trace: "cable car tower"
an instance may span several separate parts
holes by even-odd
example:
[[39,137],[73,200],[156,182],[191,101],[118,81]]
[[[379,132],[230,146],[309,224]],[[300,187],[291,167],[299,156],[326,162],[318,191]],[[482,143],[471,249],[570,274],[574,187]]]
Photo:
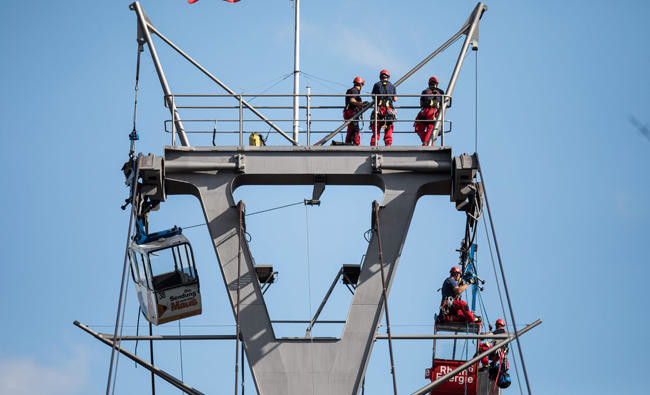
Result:
[[[193,59],[157,29],[137,1],[129,6],[136,16],[138,27],[138,59],[146,44],[153,61],[171,119],[164,124],[170,128],[172,144],[164,148],[163,156],[134,154],[133,144],[137,137],[134,126],[130,159],[124,170],[131,188],[130,202],[136,231],[128,240],[122,287],[129,263],[142,310],[147,320],[155,325],[202,313],[199,280],[190,243],[178,228],[148,234],[147,217],[171,195],[192,195],[199,199],[236,322],[236,333],[228,338],[242,342],[257,391],[264,395],[335,395],[360,393],[375,340],[387,338],[390,349],[393,378],[393,393],[397,393],[392,356],[392,339],[409,337],[391,334],[387,300],[417,201],[424,195],[448,195],[458,210],[473,215],[477,202],[482,203],[485,194],[478,156],[468,154],[452,155],[452,148],[443,142],[451,124],[446,115],[464,59],[470,48],[478,49],[478,26],[487,6],[479,2],[457,33],[393,84],[398,86],[458,39],[464,41],[445,94],[439,96],[443,104],[436,118],[432,135],[425,146],[376,146],[324,145],[348,125],[352,119],[328,130],[318,128],[319,119],[311,114],[321,109],[310,101],[324,95],[282,95],[294,98],[294,105],[285,108],[293,111],[293,134],[285,132],[278,120],[264,114]],[[326,185],[359,186],[377,186],[383,191],[383,199],[369,207],[372,232],[362,265],[341,267],[332,288],[340,276],[354,290],[341,338],[312,338],[310,331],[329,295],[325,297],[303,338],[280,338],[275,335],[264,295],[264,286],[273,281],[273,268],[256,266],[245,238],[245,203],[234,201],[233,192],[244,185],[314,185],[313,197],[305,204],[317,204]],[[154,34],[225,91],[224,95],[177,95],[172,93],[152,39]],[[193,132],[185,127],[194,120],[180,117],[184,98],[202,99],[206,97],[230,100],[231,106],[202,106],[239,113],[237,119],[218,123],[236,126],[217,132],[214,119],[213,146],[192,146],[188,136]],[[118,336],[120,295],[115,334],[100,334],[80,323],[76,324],[116,351],[132,359],[159,377],[187,393],[197,394],[201,392],[122,348],[121,341],[154,337]],[[259,121],[287,142],[283,145],[244,146],[246,124]],[[468,334],[425,335],[429,339],[498,339],[497,350],[540,323],[536,322],[517,332],[512,314],[513,334],[487,336],[478,330]],[[435,389],[484,357],[484,353],[456,365],[442,377],[419,389],[414,385],[414,394],[437,393]],[[306,130],[298,131],[297,98],[306,99]],[[216,134],[227,133],[238,138],[238,144],[214,145]],[[358,111],[358,116],[377,105],[376,95]],[[379,335],[377,330],[384,316],[387,324],[388,336]],[[312,145],[311,134],[325,135]],[[419,94],[399,95],[417,101]],[[395,120],[410,125],[413,119]]]

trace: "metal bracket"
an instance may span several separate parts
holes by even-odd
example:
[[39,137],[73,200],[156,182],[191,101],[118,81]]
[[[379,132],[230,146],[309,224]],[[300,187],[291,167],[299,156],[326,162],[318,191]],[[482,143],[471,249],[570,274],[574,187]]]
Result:
[[304,202],[305,205],[315,205],[320,206],[320,198],[324,192],[326,183],[326,179],[324,175],[314,175],[314,186],[312,195],[312,199],[310,200],[305,199]]
[[163,158],[159,156],[151,154],[145,155],[139,154],[139,175],[142,181],[142,184],[140,188],[140,193],[145,196],[149,196],[152,201],[164,201],[166,200],[164,184],[164,171]]
[[382,173],[382,169],[383,159],[382,155],[378,154],[374,154],[372,155],[371,156],[371,161],[372,167],[374,172],[378,173]]
[[242,173],[245,173],[245,156],[242,154],[237,154],[234,158],[236,165],[236,170]]
[[475,155],[469,155],[465,153],[453,158],[452,194],[450,200],[456,202],[457,204],[465,200],[474,188],[470,186],[473,184],[477,174],[478,162]]

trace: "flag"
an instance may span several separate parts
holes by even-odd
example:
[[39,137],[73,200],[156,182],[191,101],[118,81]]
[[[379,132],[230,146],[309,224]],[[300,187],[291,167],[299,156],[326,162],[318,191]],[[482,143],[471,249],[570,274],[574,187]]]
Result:
[[[241,1],[239,0],[223,0],[231,3],[235,3]],[[188,4],[192,4],[200,0],[188,0]]]

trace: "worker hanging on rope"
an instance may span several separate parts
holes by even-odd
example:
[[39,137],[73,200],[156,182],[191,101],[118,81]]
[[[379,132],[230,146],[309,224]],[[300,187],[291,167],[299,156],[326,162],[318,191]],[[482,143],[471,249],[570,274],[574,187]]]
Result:
[[438,80],[435,76],[429,77],[428,88],[422,91],[420,99],[420,105],[421,109],[417,116],[414,124],[415,132],[419,135],[424,147],[428,144],[435,124],[434,120],[438,117],[442,102],[442,97],[438,95],[443,95],[444,91],[438,88]]
[[467,303],[461,299],[462,294],[470,284],[464,283],[461,277],[461,269],[454,265],[450,270],[450,276],[446,278],[442,286],[442,300],[438,320],[441,322],[466,322],[471,323],[476,322],[480,322],[480,317],[475,317],[473,313],[469,310]]
[[375,146],[379,144],[380,132],[385,128],[384,141],[386,147],[392,145],[393,122],[396,118],[396,112],[394,108],[393,102],[397,101],[396,90],[392,83],[389,82],[390,74],[386,69],[380,70],[380,80],[373,87],[372,94],[382,96],[374,96],[376,113],[374,109],[371,116],[371,124],[372,136],[370,145]]
[[[493,353],[489,355],[490,361],[490,365],[488,373],[491,381],[495,382],[495,386],[499,386],[501,388],[506,388],[510,386],[511,382],[510,376],[508,372],[509,368],[509,364],[507,356],[508,352],[507,346],[504,346]],[[504,319],[498,319],[495,324],[496,328],[493,332],[493,334],[506,334]],[[496,340],[492,340],[490,347],[492,347],[496,344]]]
[[[495,364],[499,361],[500,357],[504,355],[507,351],[507,347],[504,347],[499,350],[495,350],[495,352],[487,355],[480,360],[481,364],[481,369],[496,365]],[[497,319],[495,325],[496,329],[494,331],[488,332],[495,335],[500,334],[506,334],[505,327],[505,323],[503,319]],[[496,339],[491,341],[485,341],[480,343],[478,349],[477,354],[481,353],[490,349],[496,344]],[[490,324],[490,331],[492,328]]]
[[[364,78],[357,76],[353,81],[353,87],[346,91],[345,104],[343,115],[344,120],[352,119],[355,114],[361,110],[363,103],[360,96],[361,90],[365,83]],[[344,144],[360,146],[360,138],[359,134],[360,130],[359,125],[358,116],[348,124],[346,139]]]

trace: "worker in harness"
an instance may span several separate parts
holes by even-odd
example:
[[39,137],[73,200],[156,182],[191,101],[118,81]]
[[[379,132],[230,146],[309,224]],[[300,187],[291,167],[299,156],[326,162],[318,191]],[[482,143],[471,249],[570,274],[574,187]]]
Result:
[[424,146],[426,146],[431,137],[431,134],[434,128],[434,120],[438,117],[442,103],[442,98],[438,95],[443,95],[444,91],[438,88],[438,80],[435,76],[429,77],[428,88],[422,91],[420,101],[421,111],[417,114],[415,124],[414,122],[415,131],[419,136]]
[[442,299],[439,320],[442,322],[466,322],[471,323],[480,321],[479,317],[475,317],[468,307],[466,302],[461,299],[462,293],[471,284],[462,282],[461,275],[461,269],[454,265],[450,270],[450,276],[446,278],[442,286]]
[[[358,76],[353,81],[353,87],[346,91],[345,104],[343,115],[344,120],[350,120],[362,107],[363,103],[360,96],[361,89],[365,83],[364,79]],[[345,144],[360,146],[360,138],[359,134],[360,130],[359,125],[358,116],[348,124],[347,133],[345,141]]]
[[372,136],[370,144],[372,146],[378,145],[381,129],[385,129],[384,140],[386,146],[392,145],[393,122],[396,118],[396,112],[393,105],[393,101],[397,101],[396,90],[394,86],[389,81],[390,75],[388,70],[380,70],[380,81],[373,86],[372,95],[383,95],[375,97],[377,113],[373,110],[371,117],[371,124]]
[[[509,363],[507,355],[509,351],[506,345],[493,353],[489,355],[490,363],[488,374],[491,380],[496,382],[495,384],[502,388],[506,388],[510,386],[511,382],[510,376],[508,372],[509,368]],[[507,333],[505,329],[505,323],[503,319],[498,319],[495,324],[496,328],[493,332],[493,334],[503,334]],[[496,343],[496,339],[491,342],[492,348]]]
[[[498,361],[502,359],[507,352],[507,347],[504,347],[490,354],[489,354],[480,360],[482,367],[487,367],[491,365],[495,365]],[[505,330],[505,323],[503,319],[497,319],[495,325],[496,329],[490,333],[493,334],[503,334],[507,333]],[[478,349],[477,354],[488,350],[496,344],[496,339],[491,341],[485,341],[480,343]]]

